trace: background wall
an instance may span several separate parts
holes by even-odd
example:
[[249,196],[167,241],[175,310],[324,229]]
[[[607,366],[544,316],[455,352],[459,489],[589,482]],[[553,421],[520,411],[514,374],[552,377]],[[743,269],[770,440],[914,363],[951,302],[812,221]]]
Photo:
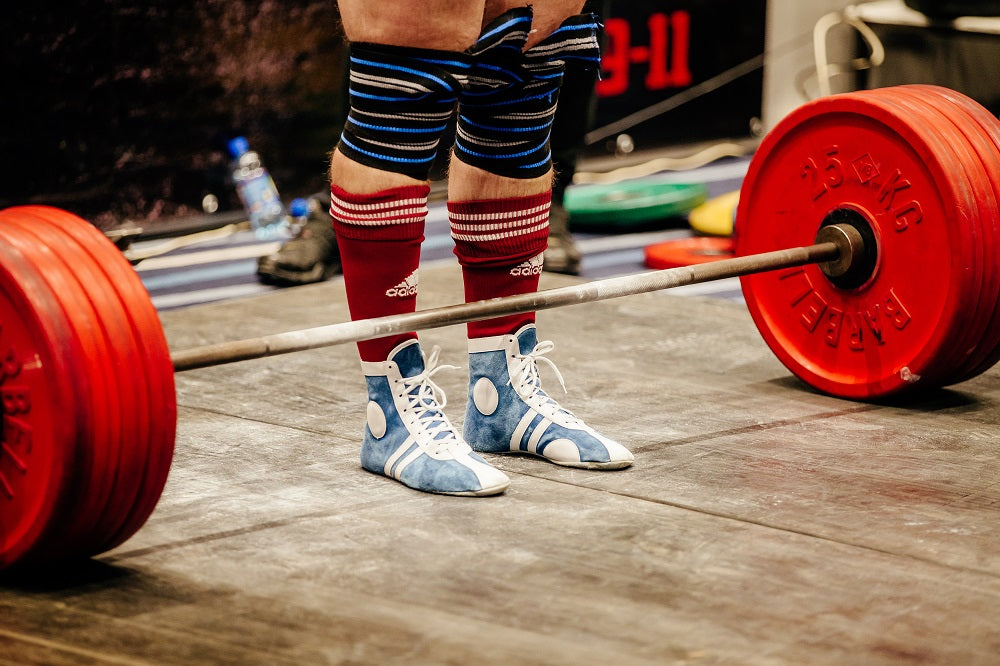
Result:
[[[857,0],[767,0],[766,41],[767,56],[764,69],[763,86],[763,121],[765,131],[770,130],[785,115],[815,95],[816,85],[814,74],[813,28],[822,16],[853,4],[857,4]],[[829,62],[845,62],[855,55],[855,33],[849,28],[840,26],[830,32],[828,54]],[[850,77],[835,77],[832,81],[834,92],[852,90],[855,84]]]
[[200,212],[204,193],[219,194],[223,206],[238,206],[232,187],[225,183],[228,159],[225,144],[235,134],[245,134],[286,188],[310,192],[323,188],[327,153],[336,141],[341,99],[343,46],[334,2],[327,0],[175,0],[166,4],[131,0],[79,0],[66,6],[44,3],[15,3],[5,6],[0,28],[0,88],[3,92],[0,119],[0,208],[19,203],[45,203],[63,206],[103,227],[129,219],[148,220]]
[[[601,129],[631,118],[636,121],[648,115],[648,120],[629,122],[619,131],[628,133],[638,148],[669,144],[687,144],[721,138],[749,136],[761,114],[762,76],[760,61],[765,39],[765,0],[661,0],[655,3],[620,0],[610,3],[607,17],[602,79],[597,85],[598,112],[593,134],[604,134]],[[607,149],[603,142],[594,142],[596,150]],[[608,137],[612,142],[617,132],[611,132]]]
[[[200,213],[202,196],[210,192],[220,197],[223,210],[239,206],[227,178],[226,140],[243,133],[264,158],[285,198],[324,190],[327,153],[335,144],[344,110],[344,45],[334,2],[326,0],[179,0],[169,3],[141,3],[134,0],[80,0],[65,8],[18,3],[6,8],[0,27],[0,88],[5,92],[0,117],[0,207],[21,203],[47,203],[67,208],[105,228],[132,219],[146,222]],[[811,28],[821,15],[849,4],[844,0],[663,0],[656,3],[608,0],[608,53],[595,124],[601,126],[672,99],[684,102],[629,129],[639,148],[747,135],[760,115],[767,127],[804,100],[798,81],[812,66]],[[751,63],[745,73],[706,92],[697,86],[734,67]],[[590,149],[608,154],[607,141],[595,141]],[[854,39],[847,29],[843,42]]]

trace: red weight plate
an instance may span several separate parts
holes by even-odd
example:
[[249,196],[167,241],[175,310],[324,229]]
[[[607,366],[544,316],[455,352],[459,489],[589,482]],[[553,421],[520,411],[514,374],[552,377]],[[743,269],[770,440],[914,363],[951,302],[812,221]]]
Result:
[[142,371],[136,342],[132,335],[131,327],[114,293],[115,286],[72,239],[60,233],[58,228],[39,214],[39,208],[21,208],[19,219],[26,232],[36,235],[40,242],[50,247],[72,272],[78,282],[79,291],[73,294],[74,299],[88,300],[99,320],[109,343],[109,353],[101,360],[118,379],[118,393],[94,397],[110,404],[117,415],[120,431],[118,446],[109,447],[106,463],[101,467],[95,466],[95,474],[104,474],[101,483],[110,485],[103,508],[95,514],[81,511],[80,522],[70,540],[78,555],[87,556],[94,554],[99,545],[116,531],[128,516],[141,483],[145,465],[145,420],[141,413],[147,409],[146,388],[142,377],[135,376]]
[[[933,86],[907,86],[913,89],[926,91],[966,113],[992,145],[993,150],[981,156],[985,168],[990,177],[996,197],[1000,202],[1000,121],[989,111],[970,98],[951,90]],[[987,331],[980,343],[981,357],[978,363],[962,374],[959,381],[964,381],[984,372],[1000,361],[1000,285],[994,294],[994,307]],[[986,225],[984,243],[987,258],[986,269],[993,271],[998,282],[1000,278],[995,275],[1000,272],[1000,262],[997,258],[1000,254],[1000,220],[995,220],[992,229],[992,244],[989,244],[990,228]]]
[[[41,544],[59,531],[58,516],[64,509],[73,483],[77,459],[77,437],[80,430],[89,427],[87,415],[79,413],[77,404],[82,395],[81,357],[67,315],[46,283],[19,249],[6,243],[0,243],[0,395],[3,425],[0,440],[0,570],[31,562]],[[7,211],[0,211],[1,227]]]
[[144,358],[142,365],[146,377],[149,394],[147,467],[139,493],[131,514],[119,532],[102,546],[100,550],[108,550],[126,541],[144,524],[155,508],[165,486],[173,456],[176,430],[176,399],[173,367],[167,342],[155,308],[140,278],[118,249],[90,224],[64,211],[43,207],[38,213],[58,225],[83,248],[93,256],[97,264],[101,266],[115,285],[115,291],[132,324],[135,336],[142,341],[140,348]]
[[996,287],[994,270],[987,270],[986,248],[992,245],[992,237],[984,238],[984,225],[992,226],[998,215],[997,203],[989,177],[977,152],[971,143],[973,139],[980,139],[967,128],[965,116],[957,112],[944,113],[946,106],[941,99],[901,87],[883,88],[880,96],[907,113],[911,121],[933,129],[947,144],[954,155],[959,158],[961,169],[953,173],[953,179],[971,189],[970,197],[974,204],[974,214],[970,217],[968,231],[973,242],[975,268],[972,274],[975,281],[974,288],[966,297],[966,310],[972,315],[941,358],[943,373],[938,381],[942,385],[955,383],[970,366],[975,364],[979,348],[993,312],[993,293]]
[[1000,262],[997,258],[1000,254],[1000,139],[1000,122],[988,111],[970,98],[949,89],[933,86],[905,86],[897,88],[899,93],[919,96],[932,108],[945,115],[959,129],[978,159],[978,165],[987,180],[977,192],[982,215],[978,221],[983,235],[978,246],[983,264],[980,303],[975,327],[970,329],[968,343],[970,352],[965,362],[955,368],[951,384],[964,381],[992,366],[988,360],[1000,344]]
[[140,402],[134,416],[140,434],[133,443],[131,454],[138,462],[140,456],[145,464],[141,473],[135,476],[136,484],[129,499],[121,500],[128,511],[120,525],[95,549],[94,553],[107,551],[133,535],[144,523],[155,507],[164,487],[172,458],[176,423],[173,371],[162,330],[148,295],[135,272],[117,249],[88,223],[64,211],[49,208],[40,210],[38,214],[46,217],[101,268],[114,286],[113,293],[118,303],[112,307],[126,315],[132,338],[139,341],[135,350],[140,355],[131,373],[145,387],[146,401]]
[[951,183],[964,194],[965,206],[961,215],[952,215],[944,221],[952,225],[962,236],[962,244],[968,248],[964,256],[972,259],[967,270],[968,285],[962,296],[962,323],[957,329],[954,336],[940,352],[934,365],[936,373],[927,372],[925,384],[936,386],[957,382],[959,369],[974,354],[988,322],[987,296],[983,288],[988,274],[985,264],[982,220],[996,218],[996,204],[989,179],[975,151],[952,117],[933,108],[941,104],[940,100],[920,99],[903,87],[891,87],[873,91],[877,101],[903,117],[932,143],[942,159],[951,163],[950,176]]
[[101,517],[111,493],[113,479],[106,472],[116,464],[121,443],[121,420],[114,402],[119,393],[117,377],[107,362],[111,349],[98,316],[62,257],[23,223],[27,215],[23,209],[9,209],[0,230],[0,240],[19,249],[48,284],[68,318],[73,339],[78,344],[82,360],[80,377],[88,386],[79,396],[77,410],[83,410],[91,416],[89,429],[78,432],[77,446],[79,453],[75,467],[70,500],[62,513],[53,518],[60,527],[57,535],[38,547],[37,557],[41,560],[74,558],[82,555],[81,546],[90,538],[94,525]]
[[748,308],[768,346],[795,375],[824,392],[848,398],[877,398],[933,382],[944,372],[940,360],[969,318],[964,299],[976,289],[974,252],[968,229],[975,206],[968,194],[950,178],[961,163],[931,131],[918,129],[907,117],[883,108],[869,91],[819,99],[792,112],[766,137],[753,158],[740,195],[736,241],[738,256],[813,243],[819,226],[835,210],[866,222],[877,243],[878,255],[873,274],[863,284],[849,288],[836,287],[815,265],[741,277]]
[[649,268],[664,269],[706,263],[732,257],[734,252],[734,242],[731,238],[719,237],[692,237],[649,245],[644,248],[645,264]]
[[100,545],[117,532],[128,517],[136,500],[145,470],[148,432],[145,413],[148,409],[147,389],[139,351],[141,342],[135,338],[129,321],[115,293],[116,287],[87,253],[71,238],[62,233],[60,228],[28,207],[22,209],[12,222],[52,250],[65,266],[65,271],[75,277],[80,291],[72,293],[72,304],[78,304],[81,299],[89,301],[105,335],[109,352],[105,358],[96,360],[105,364],[118,381],[118,394],[94,395],[97,400],[109,403],[118,418],[119,435],[117,444],[109,442],[107,448],[108,460],[103,468],[94,463],[94,474],[103,476],[99,482],[92,480],[91,487],[110,487],[103,508],[93,514],[81,511],[78,525],[66,533],[74,551],[83,557],[95,554]]

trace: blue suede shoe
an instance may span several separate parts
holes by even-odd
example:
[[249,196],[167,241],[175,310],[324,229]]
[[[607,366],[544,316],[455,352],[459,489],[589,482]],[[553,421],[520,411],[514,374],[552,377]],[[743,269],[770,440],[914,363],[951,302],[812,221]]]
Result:
[[535,325],[526,325],[515,334],[470,340],[470,389],[464,429],[465,439],[475,451],[497,453],[521,453],[543,457],[557,464],[573,467],[593,469],[618,469],[630,466],[634,459],[632,454],[620,444],[598,433],[556,402],[541,389],[537,365],[538,360],[548,363],[554,370],[561,384],[563,380],[552,362],[543,356],[555,347],[550,341],[537,342]]
[[470,448],[441,411],[445,404],[444,392],[430,379],[438,371],[452,366],[438,366],[438,347],[433,350],[425,368],[424,359],[417,340],[409,340],[394,348],[386,362],[362,362],[369,395],[365,433],[361,451],[361,462],[364,469],[399,480],[405,485],[420,491],[452,495],[486,496],[502,493],[509,485],[508,477],[485,461]]

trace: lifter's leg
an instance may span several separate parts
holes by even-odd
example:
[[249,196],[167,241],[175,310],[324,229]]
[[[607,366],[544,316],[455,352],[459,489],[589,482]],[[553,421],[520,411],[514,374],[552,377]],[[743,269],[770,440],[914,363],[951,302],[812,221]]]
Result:
[[[341,251],[351,313],[355,319],[413,311],[416,303],[418,261],[424,226],[429,173],[441,135],[450,119],[468,66],[459,55],[477,38],[485,0],[340,0],[339,7],[345,33],[352,45],[350,68],[351,105],[344,134],[331,159],[332,213]],[[358,344],[363,361],[381,361],[402,340],[416,338],[415,332]],[[414,29],[414,21],[400,21],[399,16],[420,16],[419,29]]]
[[[346,291],[352,318],[359,319],[413,311],[416,303],[420,249],[427,211],[428,177],[440,138],[451,118],[469,68],[468,60],[461,52],[472,43],[480,28],[482,3],[454,0],[342,0],[340,5],[345,31],[352,43],[350,58],[350,109],[343,133],[331,160],[331,212],[342,259]],[[369,396],[361,459],[364,469],[397,479],[408,486],[428,492],[468,495],[488,495],[502,492],[509,484],[507,477],[474,454],[443,413],[444,395],[432,378],[438,368],[436,350],[425,358],[413,333],[358,343]],[[398,20],[402,15],[420,20]]]
[[[487,26],[474,49],[470,83],[461,97],[457,141],[449,179],[449,210],[456,251],[463,269],[467,301],[537,291],[546,243],[552,180],[549,138],[565,60],[572,59],[598,64],[597,26],[589,16],[572,16],[584,3],[573,0],[561,0],[538,4],[540,14],[534,17],[535,27],[560,26],[550,34],[526,31],[532,24],[531,12],[519,9],[503,14]],[[468,324],[470,359],[470,386],[464,433],[469,443],[478,451],[529,453],[568,466],[615,469],[631,465],[633,457],[624,447],[594,431],[548,396],[540,387],[537,364],[554,345],[537,340],[533,312]]]

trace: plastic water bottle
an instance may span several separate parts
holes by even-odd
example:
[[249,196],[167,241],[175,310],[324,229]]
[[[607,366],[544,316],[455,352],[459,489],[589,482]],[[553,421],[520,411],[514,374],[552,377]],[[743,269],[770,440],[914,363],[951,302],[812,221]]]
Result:
[[228,146],[233,159],[232,175],[239,196],[248,215],[251,226],[259,237],[268,238],[276,236],[285,226],[287,222],[286,213],[272,178],[267,170],[263,165],[257,152],[251,150],[245,137],[240,136],[231,140]]
[[308,220],[310,209],[309,201],[304,198],[294,198],[289,205],[288,210],[291,220],[291,231],[293,235],[297,235],[300,230],[304,227]]

